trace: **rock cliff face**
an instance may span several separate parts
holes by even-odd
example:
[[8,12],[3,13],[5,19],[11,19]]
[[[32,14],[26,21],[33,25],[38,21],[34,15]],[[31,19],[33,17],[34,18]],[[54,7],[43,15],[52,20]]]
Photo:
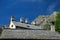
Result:
[[56,32],[51,31],[47,30],[25,30],[17,29],[13,30],[9,29],[3,29],[2,33],[0,37],[0,39],[6,38],[9,39],[13,38],[18,39],[22,39],[20,38],[25,39],[60,39],[60,34],[59,34]]
[[56,13],[58,12],[53,12],[51,15],[47,16],[43,15],[39,15],[36,19],[34,19],[34,21],[33,20],[31,24],[32,24],[35,20],[37,22],[35,23],[40,25],[38,26],[42,26],[44,28],[51,28],[49,26],[52,24],[50,22],[54,21],[53,22],[56,20],[55,16],[56,18]]

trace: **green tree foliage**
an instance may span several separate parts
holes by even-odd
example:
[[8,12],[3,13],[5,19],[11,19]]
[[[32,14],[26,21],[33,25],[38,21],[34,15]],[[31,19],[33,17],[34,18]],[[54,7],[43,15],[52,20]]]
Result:
[[57,14],[55,24],[55,30],[60,33],[60,11],[58,11]]

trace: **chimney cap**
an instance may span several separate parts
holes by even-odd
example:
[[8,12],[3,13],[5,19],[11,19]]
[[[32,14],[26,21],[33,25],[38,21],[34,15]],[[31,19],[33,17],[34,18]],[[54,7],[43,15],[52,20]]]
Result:
[[14,16],[11,16],[11,18],[14,18]]
[[20,20],[20,22],[23,23],[24,21],[24,19],[21,15]]
[[14,16],[11,16],[11,21],[15,21],[14,18]]
[[26,18],[25,21],[26,24],[28,24],[28,18]]

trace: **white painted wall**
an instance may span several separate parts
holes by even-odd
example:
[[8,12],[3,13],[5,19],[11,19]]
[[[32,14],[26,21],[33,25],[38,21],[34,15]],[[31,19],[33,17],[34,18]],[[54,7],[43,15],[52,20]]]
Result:
[[[14,22],[10,22],[9,28],[12,29],[16,29],[16,26],[12,23]],[[13,24],[13,28],[12,26]]]
[[55,26],[51,25],[51,31],[54,31],[55,33]]

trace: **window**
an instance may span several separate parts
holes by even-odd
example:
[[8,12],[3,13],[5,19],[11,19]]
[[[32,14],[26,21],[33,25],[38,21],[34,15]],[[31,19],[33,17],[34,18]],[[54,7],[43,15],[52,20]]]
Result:
[[26,26],[29,27],[31,26]]
[[54,25],[54,21],[52,21],[51,24]]
[[10,26],[13,27],[13,25]]

